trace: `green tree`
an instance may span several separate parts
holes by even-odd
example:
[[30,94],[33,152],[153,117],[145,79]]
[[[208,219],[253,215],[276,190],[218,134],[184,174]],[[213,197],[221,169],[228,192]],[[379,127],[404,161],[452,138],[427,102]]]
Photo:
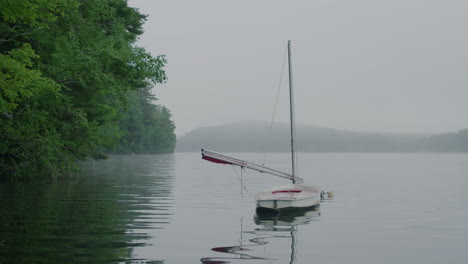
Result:
[[150,85],[137,91],[130,92],[128,108],[121,112],[123,117],[120,122],[120,127],[124,134],[115,152],[116,153],[148,153],[152,154],[165,153],[171,153],[175,150],[176,137],[174,132],[175,126],[171,119],[172,115],[166,107],[153,104],[157,99],[151,92]]
[[27,175],[44,174],[56,177],[72,171],[76,168],[73,161],[77,158],[82,158],[92,155],[93,148],[84,148],[78,144],[80,138],[89,135],[91,130],[83,114],[78,110],[70,108],[69,99],[61,95],[59,85],[49,78],[42,76],[41,72],[31,69],[33,59],[37,57],[29,44],[25,44],[19,49],[15,49],[5,54],[0,54],[0,136],[1,140],[0,147],[0,166],[1,176],[12,176],[23,177]]
[[125,116],[122,112],[130,102],[128,98],[135,92],[166,80],[166,76],[163,68],[166,62],[164,55],[154,57],[142,48],[136,46],[135,41],[142,32],[142,26],[146,17],[133,8],[127,6],[127,0],[1,0],[0,6],[0,178],[14,177],[58,176],[70,174],[76,169],[75,161],[91,157],[96,159],[105,157],[104,152],[115,147],[121,141],[121,137],[130,133],[122,128],[120,120]]

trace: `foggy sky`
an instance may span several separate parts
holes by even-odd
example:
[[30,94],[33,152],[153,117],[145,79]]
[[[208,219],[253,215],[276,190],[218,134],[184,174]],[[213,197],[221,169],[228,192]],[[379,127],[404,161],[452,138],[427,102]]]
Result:
[[[269,1],[241,0],[232,1],[212,0],[180,1],[130,0],[129,5],[148,15],[145,31],[138,44],[144,47],[154,55],[165,54],[168,61],[166,68],[168,83],[154,87],[160,103],[171,109],[179,135],[199,127],[249,120],[269,121],[272,115],[286,48],[287,40],[291,40],[297,123],[363,131],[410,132],[446,132],[468,127],[468,0],[340,0]],[[284,75],[276,121],[287,120],[287,79]]]

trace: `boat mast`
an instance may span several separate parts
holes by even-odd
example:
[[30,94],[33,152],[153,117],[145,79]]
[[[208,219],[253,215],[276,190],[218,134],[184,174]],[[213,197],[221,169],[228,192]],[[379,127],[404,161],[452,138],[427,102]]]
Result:
[[294,104],[293,83],[292,75],[291,58],[291,42],[289,39],[288,44],[288,57],[289,79],[289,84],[290,106],[290,119],[291,147],[292,169],[292,176],[293,176],[292,180],[293,184],[296,183],[296,168],[295,139],[295,123]]

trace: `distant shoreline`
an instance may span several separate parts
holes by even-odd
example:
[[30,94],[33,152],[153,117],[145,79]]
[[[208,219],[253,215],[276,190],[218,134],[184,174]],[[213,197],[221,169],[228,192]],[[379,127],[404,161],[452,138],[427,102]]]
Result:
[[[452,132],[437,134],[417,134],[366,132],[360,132],[334,129],[315,126],[297,126],[297,152],[312,153],[468,153],[468,129],[462,129],[457,132]],[[274,153],[289,152],[288,129],[287,124],[277,124],[274,131],[268,131],[268,125],[264,123],[245,122],[212,127],[199,128],[179,137],[177,141],[176,152],[196,152],[203,148],[226,152],[245,152]]]

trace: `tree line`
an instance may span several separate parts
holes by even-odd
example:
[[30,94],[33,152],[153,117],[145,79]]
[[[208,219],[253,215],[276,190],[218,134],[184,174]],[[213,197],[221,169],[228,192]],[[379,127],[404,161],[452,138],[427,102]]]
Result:
[[175,146],[174,124],[169,110],[165,107],[154,104],[156,98],[151,92],[152,87],[167,80],[164,68],[166,61],[165,55],[153,56],[143,48],[137,46],[136,41],[143,32],[142,27],[147,17],[128,5],[126,0],[0,0],[0,178],[58,177],[72,174],[77,171],[77,161],[89,158],[104,159],[107,153],[172,153]]
[[[461,152],[468,152],[468,129],[464,129],[454,132],[429,135],[425,134],[384,133],[348,131],[322,127],[298,125],[297,130],[296,150],[303,152],[450,152],[454,153]],[[203,148],[221,151],[234,152],[290,152],[289,128],[288,124],[277,124],[271,130],[269,124],[258,122],[243,122],[219,126],[198,128],[180,137],[177,144],[177,151],[187,152],[198,151]]]

